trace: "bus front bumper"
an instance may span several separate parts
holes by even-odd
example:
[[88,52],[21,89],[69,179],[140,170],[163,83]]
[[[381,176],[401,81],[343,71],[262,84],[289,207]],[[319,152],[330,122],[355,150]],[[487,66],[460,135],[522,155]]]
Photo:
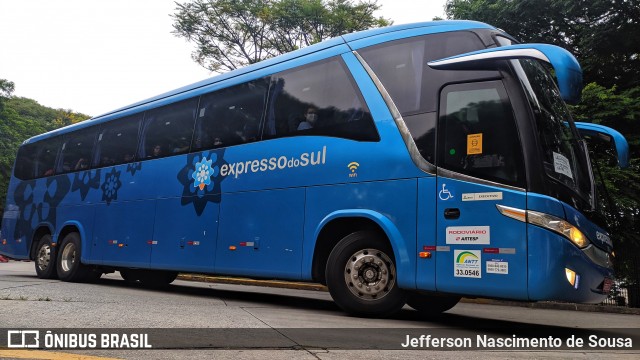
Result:
[[528,298],[533,301],[550,300],[566,301],[580,303],[600,303],[606,299],[612,283],[614,273],[611,265],[599,260],[598,256],[603,252],[591,245],[584,249],[579,249],[564,237],[534,225],[528,225]]

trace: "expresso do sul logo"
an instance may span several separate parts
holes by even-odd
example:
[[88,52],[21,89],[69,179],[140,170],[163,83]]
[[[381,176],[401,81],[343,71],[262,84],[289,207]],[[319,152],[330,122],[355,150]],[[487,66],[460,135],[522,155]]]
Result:
[[613,246],[612,242],[609,236],[600,232],[596,232],[596,235],[597,239],[601,241],[610,246]]

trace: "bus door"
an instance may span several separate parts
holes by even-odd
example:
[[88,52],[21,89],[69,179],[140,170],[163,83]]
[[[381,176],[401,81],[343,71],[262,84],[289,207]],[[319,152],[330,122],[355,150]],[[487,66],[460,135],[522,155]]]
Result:
[[501,80],[445,86],[441,92],[437,151],[438,176],[436,188],[436,219],[437,223],[436,288],[442,292],[498,297],[527,299],[527,268],[526,223],[502,215],[498,206],[510,208],[526,209],[525,179],[522,152],[513,111]]

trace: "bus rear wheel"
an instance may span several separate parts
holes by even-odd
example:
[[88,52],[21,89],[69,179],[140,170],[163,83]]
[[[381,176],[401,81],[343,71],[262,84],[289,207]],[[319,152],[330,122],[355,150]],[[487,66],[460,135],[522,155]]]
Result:
[[79,234],[74,232],[66,235],[62,241],[61,245],[58,249],[57,264],[57,272],[60,280],[70,282],[89,282],[97,280],[102,274],[81,263],[80,259],[81,249]]
[[451,309],[459,302],[461,298],[460,296],[427,294],[416,292],[409,292],[407,295],[407,305],[425,315],[436,315]]
[[347,236],[338,243],[329,256],[325,273],[329,291],[333,299],[343,310],[352,315],[380,317],[388,316],[400,310],[405,305],[405,294],[398,286],[396,276],[396,269],[391,248],[385,240],[377,233],[365,231],[358,231]]
[[55,248],[52,244],[52,236],[48,234],[42,237],[37,244],[35,256],[35,269],[38,277],[42,279],[53,279],[57,277],[56,266],[56,255]]

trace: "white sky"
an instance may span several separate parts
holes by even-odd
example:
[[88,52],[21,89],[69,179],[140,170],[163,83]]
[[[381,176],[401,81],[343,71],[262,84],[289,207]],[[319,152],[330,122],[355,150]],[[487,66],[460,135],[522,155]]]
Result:
[[[55,108],[63,108],[95,116],[162,93],[215,75],[198,65],[191,59],[192,45],[172,34],[172,19],[168,16],[174,13],[175,5],[173,0],[0,0],[0,78],[15,82],[15,95],[34,99],[43,105]],[[377,15],[393,20],[395,24],[429,21],[436,16],[444,17],[444,0],[377,0],[382,7]]]

